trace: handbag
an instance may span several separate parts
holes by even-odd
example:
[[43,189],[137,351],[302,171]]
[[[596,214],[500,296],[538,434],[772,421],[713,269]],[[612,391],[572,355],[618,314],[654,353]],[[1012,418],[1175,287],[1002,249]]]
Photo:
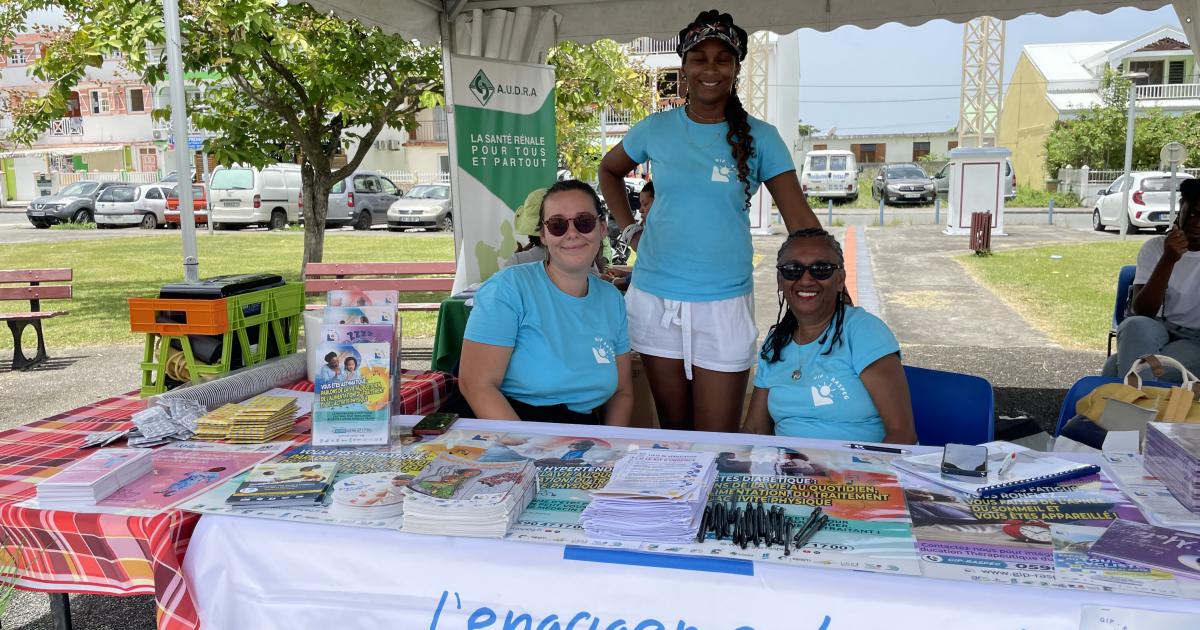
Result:
[[[1155,420],[1169,422],[1200,422],[1200,401],[1195,400],[1200,388],[1200,380],[1175,359],[1162,355],[1146,355],[1136,360],[1126,375],[1123,383],[1113,383],[1101,385],[1076,403],[1076,413],[1099,424],[1108,409],[1110,400],[1155,411]],[[1175,368],[1182,376],[1182,384],[1170,388],[1145,385],[1141,373],[1144,369],[1149,368],[1155,377],[1161,377],[1164,372],[1164,366]]]

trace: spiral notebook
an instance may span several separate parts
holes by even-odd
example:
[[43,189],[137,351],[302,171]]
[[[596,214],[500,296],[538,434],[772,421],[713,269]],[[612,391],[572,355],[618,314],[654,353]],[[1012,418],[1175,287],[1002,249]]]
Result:
[[[919,455],[896,458],[891,462],[894,467],[955,491],[968,497],[978,499],[1019,492],[1027,493],[1039,489],[1052,487],[1061,482],[1100,472],[1100,466],[1076,463],[1007,442],[991,442],[981,445],[988,448],[988,473],[986,478],[975,478],[941,474],[942,451]],[[999,473],[1003,460],[1011,453],[1017,453],[1016,459],[1002,477]]]

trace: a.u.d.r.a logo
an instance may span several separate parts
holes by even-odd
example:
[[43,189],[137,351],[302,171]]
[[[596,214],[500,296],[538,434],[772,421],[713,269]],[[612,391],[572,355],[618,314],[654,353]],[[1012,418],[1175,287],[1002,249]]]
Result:
[[469,85],[469,90],[484,107],[488,103],[496,91],[494,86],[484,71],[480,69],[472,80]]

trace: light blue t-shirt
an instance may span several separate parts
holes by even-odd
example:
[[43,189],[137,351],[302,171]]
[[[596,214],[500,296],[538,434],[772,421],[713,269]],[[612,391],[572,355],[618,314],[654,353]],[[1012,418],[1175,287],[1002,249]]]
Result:
[[[883,441],[885,430],[880,415],[860,377],[861,372],[880,358],[899,351],[898,341],[883,321],[859,307],[846,307],[842,340],[827,356],[822,354],[831,344],[820,344],[820,339],[802,346],[793,341],[783,348],[780,361],[770,364],[760,356],[754,386],[768,390],[768,410],[775,423],[775,434],[785,436],[875,442]],[[793,379],[793,371],[801,369],[800,379]],[[832,335],[832,324],[827,334]]]
[[[649,116],[630,129],[622,142],[625,151],[636,163],[651,161],[656,198],[639,244],[637,273],[632,281],[637,288],[665,299],[688,301],[716,301],[745,295],[752,291],[753,252],[743,184],[739,181],[731,147],[726,140],[728,124],[701,124],[691,121],[681,107]],[[761,182],[795,169],[790,152],[774,126],[750,117],[753,155],[749,159],[751,194],[757,191]]]
[[625,302],[617,288],[589,273],[587,296],[581,297],[569,296],[552,283],[541,261],[509,267],[498,272],[479,287],[464,335],[465,339],[484,344],[512,347],[513,351],[500,389],[503,394],[530,405],[543,406],[566,404],[573,412],[588,413],[608,401],[617,388],[617,357],[630,351]]

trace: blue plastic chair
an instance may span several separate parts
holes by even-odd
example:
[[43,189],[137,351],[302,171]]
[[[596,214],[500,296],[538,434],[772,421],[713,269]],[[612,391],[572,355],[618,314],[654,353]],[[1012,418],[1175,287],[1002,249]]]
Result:
[[1113,350],[1112,345],[1116,337],[1119,324],[1125,319],[1128,305],[1129,295],[1135,275],[1136,265],[1127,265],[1122,267],[1119,273],[1112,322],[1107,341],[1107,354],[1111,357]]
[[[1106,384],[1123,382],[1123,377],[1113,377],[1092,375],[1084,377],[1075,382],[1067,392],[1061,407],[1055,430],[1055,436],[1060,435],[1063,428],[1068,421],[1077,415],[1075,410],[1076,404],[1079,400],[1101,385]],[[1143,385],[1169,388],[1176,385],[1170,383],[1154,381],[1143,381]]]
[[943,446],[948,443],[970,444],[974,445],[992,441],[994,437],[995,414],[993,388],[988,381],[980,377],[958,373],[908,366],[904,366],[911,398],[916,432],[920,445]]

